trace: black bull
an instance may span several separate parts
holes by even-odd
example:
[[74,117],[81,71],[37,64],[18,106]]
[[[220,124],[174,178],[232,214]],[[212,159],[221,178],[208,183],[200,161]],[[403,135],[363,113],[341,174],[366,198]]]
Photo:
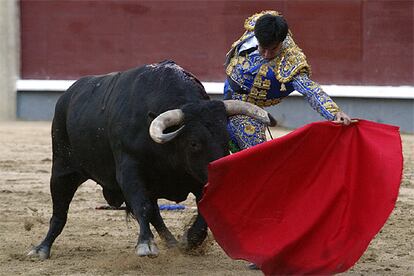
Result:
[[[110,205],[118,207],[125,202],[128,211],[132,213],[139,223],[139,234],[136,253],[141,256],[155,256],[159,254],[148,223],[153,225],[161,238],[171,246],[178,243],[164,223],[159,211],[157,200],[163,198],[178,202],[185,200],[189,193],[194,193],[197,202],[201,199],[203,186],[207,180],[207,164],[228,154],[227,116],[238,114],[249,115],[269,124],[274,122],[272,117],[265,111],[255,106],[237,101],[213,101],[209,99],[201,83],[193,76],[172,62],[163,62],[109,75],[84,77],[73,84],[61,97],[57,102],[52,127],[53,162],[50,185],[53,205],[53,212],[48,232],[44,240],[28,253],[44,259],[49,257],[52,244],[63,229],[66,222],[69,205],[78,187],[89,178],[102,185],[104,197]],[[202,243],[207,233],[207,225],[199,213],[196,220],[185,234],[187,247],[192,248]]]

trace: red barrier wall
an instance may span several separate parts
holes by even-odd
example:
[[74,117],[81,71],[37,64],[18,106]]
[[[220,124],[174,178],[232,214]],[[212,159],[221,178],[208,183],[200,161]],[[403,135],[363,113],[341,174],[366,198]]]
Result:
[[224,57],[230,46],[243,33],[242,26],[246,17],[261,10],[272,9],[282,12],[287,20],[296,41],[306,54],[313,70],[313,78],[321,83],[332,84],[414,85],[413,15],[414,0],[329,0],[229,1],[135,1],[117,0],[95,1],[41,1],[21,0],[21,78],[26,79],[75,79],[83,75],[101,74],[168,59],[172,59],[196,75],[203,81],[222,81],[224,77]]

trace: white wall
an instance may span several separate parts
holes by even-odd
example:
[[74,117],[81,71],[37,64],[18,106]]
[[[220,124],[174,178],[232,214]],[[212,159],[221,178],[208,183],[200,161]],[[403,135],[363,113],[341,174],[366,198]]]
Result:
[[18,79],[20,46],[19,39],[19,15],[18,0],[0,0],[0,120],[12,120],[16,118],[16,80]]

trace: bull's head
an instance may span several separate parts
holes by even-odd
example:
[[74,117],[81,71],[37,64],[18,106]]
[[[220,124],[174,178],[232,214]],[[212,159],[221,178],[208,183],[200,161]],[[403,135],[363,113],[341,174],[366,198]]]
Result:
[[[169,127],[177,126],[181,125],[184,120],[184,112],[180,109],[173,109],[165,112],[156,117],[152,122],[149,129],[149,133],[152,139],[157,143],[163,144],[175,138],[183,129],[184,125],[172,132],[164,133],[164,130]],[[223,101],[228,116],[239,115],[246,115],[254,118],[268,125],[272,126],[276,125],[275,119],[267,112],[261,108],[255,105],[249,103],[236,100],[227,100]]]
[[[179,149],[173,158],[177,158],[172,164],[181,164],[177,167],[184,168],[187,173],[203,184],[207,181],[207,165],[211,162],[225,156],[229,153],[228,147],[229,137],[227,130],[227,117],[240,114],[250,116],[266,124],[275,125],[275,120],[266,111],[252,104],[240,101],[230,100],[224,102],[216,101],[202,101],[198,103],[192,103],[184,105],[182,109],[176,109],[164,112],[154,119],[150,125],[149,132],[152,139],[157,143],[162,144],[171,141],[176,145],[175,149]],[[180,134],[180,139],[175,138]]]

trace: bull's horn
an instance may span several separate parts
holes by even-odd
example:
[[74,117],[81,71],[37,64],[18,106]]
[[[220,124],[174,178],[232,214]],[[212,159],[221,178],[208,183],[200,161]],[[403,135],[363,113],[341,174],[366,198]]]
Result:
[[275,126],[277,122],[276,121],[271,114],[266,111],[263,109],[255,105],[250,103],[237,100],[226,100],[222,102],[224,102],[227,113],[229,116],[242,114],[240,115],[246,115],[254,118],[266,124],[271,126]]
[[149,129],[149,133],[151,137],[155,142],[160,144],[165,143],[173,139],[180,133],[184,126],[182,126],[178,129],[170,133],[162,133],[165,129],[172,126],[176,126],[182,123],[184,119],[184,113],[179,109],[173,109],[175,110],[170,110],[163,113],[156,117],[152,122]]

